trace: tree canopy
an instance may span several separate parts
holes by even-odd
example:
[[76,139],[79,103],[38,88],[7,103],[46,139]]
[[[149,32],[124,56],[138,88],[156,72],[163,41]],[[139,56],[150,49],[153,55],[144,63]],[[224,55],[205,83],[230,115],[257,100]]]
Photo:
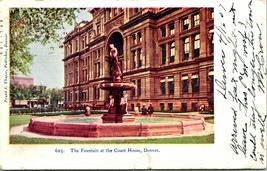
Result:
[[43,45],[45,45],[51,42],[60,42],[61,38],[57,31],[57,30],[64,29],[64,23],[71,25],[75,24],[75,12],[79,12],[81,9],[69,8],[11,8],[10,11],[10,71],[11,75],[16,75],[20,73],[26,75],[30,73],[29,69],[33,61],[33,55],[31,54],[28,46],[32,43],[39,42]]
[[30,86],[26,86],[18,84],[11,84],[10,87],[10,98],[13,103],[14,103],[15,100],[20,100],[41,99],[50,100],[50,103],[56,106],[58,103],[59,102],[64,100],[64,93],[63,89],[55,88],[47,89],[46,86],[39,85],[39,86],[32,85]]

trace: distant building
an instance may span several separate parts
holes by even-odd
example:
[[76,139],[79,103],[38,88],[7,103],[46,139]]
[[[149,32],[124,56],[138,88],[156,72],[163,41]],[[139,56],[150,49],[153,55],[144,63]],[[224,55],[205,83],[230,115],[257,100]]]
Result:
[[13,85],[17,84],[18,85],[23,85],[27,87],[32,86],[30,85],[34,85],[34,79],[30,77],[14,76],[12,76],[10,80],[10,84]]
[[[30,77],[17,76],[13,76],[10,78],[11,92],[10,96],[11,100],[11,104],[10,105],[11,107],[20,108],[31,107],[29,108],[38,107],[43,107],[48,104],[48,99],[44,98],[37,98],[39,97],[34,98],[30,97],[25,97],[27,96],[25,92],[26,89],[31,89],[32,92],[30,93],[44,93],[46,89],[46,86],[38,86],[34,85],[34,79]],[[16,90],[14,90],[13,91],[12,86],[19,86],[20,88]],[[11,94],[17,92],[19,92],[20,95],[16,94]]]
[[85,104],[101,106],[108,101],[109,92],[98,89],[99,83],[112,80],[109,53],[109,44],[114,44],[118,51],[118,57],[121,64],[123,75],[123,80],[136,84],[137,89],[128,92],[128,109],[133,110],[136,106],[140,107],[144,104],[152,103],[155,110],[162,111],[197,111],[201,105],[205,105],[206,110],[213,110],[213,84],[214,56],[213,31],[214,27],[213,8],[95,8],[90,11],[93,17],[92,21],[84,21],[77,25],[74,30],[65,37],[64,46],[64,76],[65,80],[64,93],[65,105],[85,105]]

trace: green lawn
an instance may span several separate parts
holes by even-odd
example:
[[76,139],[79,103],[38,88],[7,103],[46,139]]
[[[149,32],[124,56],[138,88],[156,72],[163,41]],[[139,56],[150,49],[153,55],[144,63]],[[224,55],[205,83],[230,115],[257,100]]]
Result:
[[30,118],[34,117],[30,115],[11,115],[10,118],[10,128],[14,127],[15,126],[24,125],[29,123],[30,119]]
[[10,136],[10,144],[207,144],[214,143],[214,134],[211,135],[203,136],[181,137],[175,138],[162,138],[154,139],[124,140],[107,140],[103,141],[97,140],[86,141],[66,140],[42,139],[44,138],[29,138],[21,136]]
[[[43,139],[45,138],[28,138],[23,136],[11,135],[10,138],[10,143],[13,144],[119,144],[171,144],[205,144],[214,143],[214,134],[211,135],[203,136],[181,137],[171,138],[167,138],[149,139],[139,140],[115,140],[103,141],[97,140],[87,141],[65,140]],[[10,128],[16,126],[28,124],[31,117],[34,117],[30,115],[13,115],[11,116],[10,117]],[[211,122],[213,122],[212,119]]]

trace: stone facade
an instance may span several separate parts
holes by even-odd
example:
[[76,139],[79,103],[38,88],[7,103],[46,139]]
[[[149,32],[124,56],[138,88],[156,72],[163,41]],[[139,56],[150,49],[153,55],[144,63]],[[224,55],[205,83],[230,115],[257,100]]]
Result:
[[90,11],[93,17],[92,21],[84,21],[77,25],[74,30],[65,37],[64,46],[65,55],[64,53],[65,84],[64,88],[66,105],[86,105],[102,107],[109,101],[109,92],[100,90],[98,86],[101,82],[112,80],[112,70],[110,66],[109,48],[109,44],[114,44],[118,51],[118,58],[121,64],[122,75],[123,81],[133,82],[138,88],[128,92],[128,109],[132,110],[137,106],[141,107],[146,104],[152,103],[156,111],[198,111],[201,105],[205,105],[205,110],[213,109],[213,70],[214,66],[213,53],[213,31],[214,25],[213,8],[95,8]]

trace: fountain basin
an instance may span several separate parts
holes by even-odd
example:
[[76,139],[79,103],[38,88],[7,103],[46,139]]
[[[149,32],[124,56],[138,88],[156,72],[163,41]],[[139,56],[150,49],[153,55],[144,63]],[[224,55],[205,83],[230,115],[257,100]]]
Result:
[[96,122],[88,123],[67,123],[61,122],[55,117],[52,118],[48,117],[42,117],[31,119],[28,127],[29,131],[33,132],[47,135],[60,136],[85,137],[138,137],[158,136],[171,135],[187,134],[195,132],[205,130],[205,122],[204,118],[200,117],[196,117],[189,119],[179,121],[175,122],[157,123],[149,123],[145,122],[137,123],[106,123],[104,124]]
[[105,90],[113,91],[116,90],[118,91],[131,90],[137,87],[135,86],[137,85],[132,84],[134,83],[126,82],[116,82],[112,81],[114,82],[106,82],[100,83],[99,88]]

